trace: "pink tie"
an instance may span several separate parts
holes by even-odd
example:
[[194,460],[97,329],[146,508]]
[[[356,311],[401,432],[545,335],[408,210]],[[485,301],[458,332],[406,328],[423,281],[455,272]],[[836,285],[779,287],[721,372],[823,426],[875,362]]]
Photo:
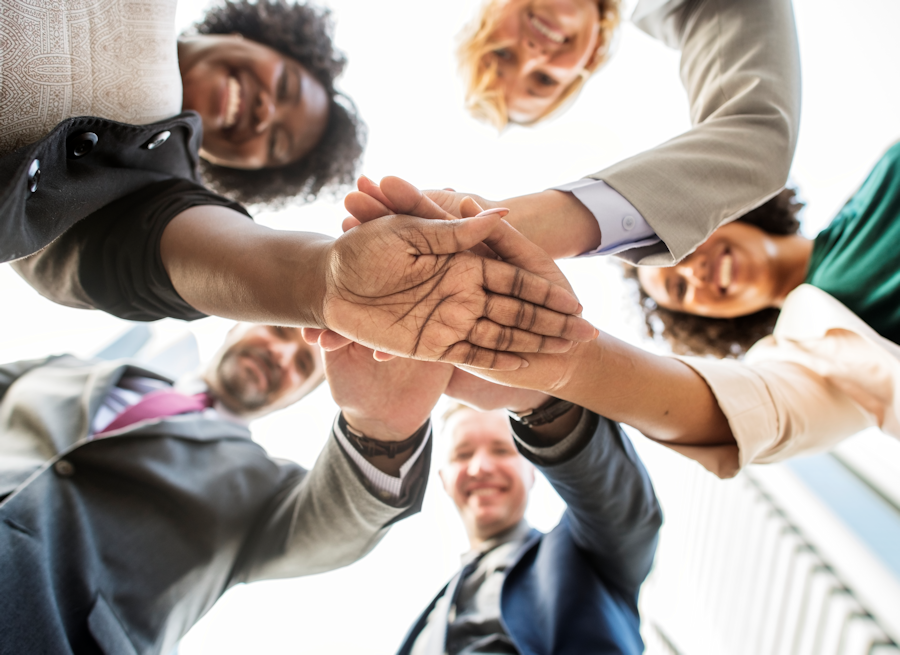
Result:
[[174,390],[162,390],[146,394],[140,401],[124,410],[101,432],[97,433],[94,437],[98,437],[141,421],[156,418],[161,418],[191,412],[198,412],[212,406],[212,398],[207,392],[189,396]]

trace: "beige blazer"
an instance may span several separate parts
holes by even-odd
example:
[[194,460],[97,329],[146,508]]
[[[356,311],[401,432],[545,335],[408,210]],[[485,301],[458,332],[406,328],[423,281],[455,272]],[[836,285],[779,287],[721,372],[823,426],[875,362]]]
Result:
[[665,143],[589,176],[604,181],[632,203],[664,242],[630,250],[618,255],[636,264],[670,265],[688,255],[720,225],[746,213],[776,194],[785,185],[796,145],[800,112],[800,64],[797,37],[790,0],[672,0],[662,3],[657,0],[641,0],[633,18],[638,27],[682,52],[680,73],[688,98],[693,129]]
[[709,447],[671,446],[677,451],[696,460],[720,477],[731,477],[749,463],[772,463],[802,454],[809,454],[829,449],[842,440],[870,426],[877,426],[887,434],[900,438],[900,346],[882,337],[839,301],[820,289],[804,284],[788,295],[773,334],[757,343],[748,353],[744,361],[680,358],[703,377],[713,392],[733,431],[737,445]]

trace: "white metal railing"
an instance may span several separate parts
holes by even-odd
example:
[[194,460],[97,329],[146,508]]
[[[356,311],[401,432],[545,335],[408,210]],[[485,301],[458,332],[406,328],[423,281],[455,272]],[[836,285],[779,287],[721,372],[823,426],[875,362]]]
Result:
[[[679,480],[675,498],[665,496],[666,521],[655,566],[641,596],[646,652],[653,655],[900,655],[892,618],[900,618],[900,581],[878,578],[877,562],[841,562],[847,558],[866,559],[843,542],[850,538],[841,527],[815,516],[816,531],[806,525],[815,511],[786,467],[759,467],[731,481],[720,481],[687,460],[666,463],[684,470],[668,472]],[[862,576],[853,573],[857,565],[865,567]],[[878,587],[876,595],[862,587]]]

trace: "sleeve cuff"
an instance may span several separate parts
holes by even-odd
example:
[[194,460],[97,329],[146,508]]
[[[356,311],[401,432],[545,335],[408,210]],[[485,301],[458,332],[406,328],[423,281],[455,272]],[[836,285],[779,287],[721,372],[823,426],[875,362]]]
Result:
[[582,408],[582,414],[578,423],[570,434],[552,446],[544,447],[537,445],[538,439],[532,430],[510,418],[510,424],[517,447],[522,455],[537,465],[548,466],[562,463],[571,459],[581,452],[595,433],[599,419],[598,415]]
[[554,190],[570,192],[586,207],[591,211],[597,221],[601,231],[601,244],[595,249],[586,252],[579,256],[605,255],[613,255],[632,248],[647,246],[658,243],[660,239],[641,214],[629,201],[603,181],[590,178],[586,178],[573,182],[554,187]]
[[376,495],[383,500],[394,501],[398,500],[402,495],[405,478],[418,460],[431,436],[431,428],[429,419],[428,433],[410,457],[400,468],[400,477],[393,477],[376,468],[361,454],[352,445],[339,426],[339,413],[334,422],[333,429],[338,442],[344,451],[356,466],[359,472]]

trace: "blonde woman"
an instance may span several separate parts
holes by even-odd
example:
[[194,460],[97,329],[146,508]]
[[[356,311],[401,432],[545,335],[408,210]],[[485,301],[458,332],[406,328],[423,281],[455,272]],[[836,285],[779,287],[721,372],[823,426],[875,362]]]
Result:
[[[681,52],[680,73],[688,98],[693,129],[674,139],[571,184],[528,196],[483,205],[508,207],[513,225],[558,258],[583,254],[616,254],[636,264],[670,265],[684,258],[719,226],[762,204],[783,187],[791,164],[799,127],[800,95],[800,64],[793,13],[790,0],[639,0],[631,19],[639,28]],[[489,0],[464,32],[458,55],[467,90],[466,105],[475,116],[500,128],[510,123],[534,125],[574,103],[585,82],[605,64],[621,11],[619,0]],[[436,194],[433,198],[452,212],[462,195]],[[619,96],[609,101],[629,102]]]

